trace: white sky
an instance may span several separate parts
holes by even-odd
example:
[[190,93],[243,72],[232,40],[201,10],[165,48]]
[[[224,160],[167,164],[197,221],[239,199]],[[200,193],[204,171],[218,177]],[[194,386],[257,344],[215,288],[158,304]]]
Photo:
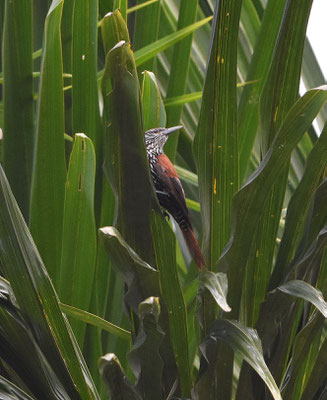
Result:
[[[308,25],[307,30],[307,35],[325,78],[327,81],[327,47],[326,43],[327,33],[327,25],[326,21],[327,9],[327,0],[314,0],[311,11]],[[314,119],[313,125],[319,135],[324,124],[324,120],[320,119],[320,124],[318,123],[318,119]],[[306,90],[301,79],[300,90],[300,94],[303,95]]]
[[326,21],[327,11],[327,0],[314,0],[313,3],[308,26],[307,31],[307,35],[309,38],[312,47],[326,79],[327,79],[327,42],[326,44],[327,36],[327,25]]

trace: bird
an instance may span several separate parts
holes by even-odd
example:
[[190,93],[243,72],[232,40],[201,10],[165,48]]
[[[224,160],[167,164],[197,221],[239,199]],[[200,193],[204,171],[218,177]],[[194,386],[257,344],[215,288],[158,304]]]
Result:
[[155,190],[160,206],[170,214],[178,224],[182,232],[189,250],[199,270],[201,270],[205,263],[200,247],[195,235],[191,222],[189,211],[186,205],[185,194],[177,172],[169,158],[164,152],[164,146],[170,134],[182,128],[182,125],[167,128],[161,127],[148,130],[145,133],[145,142],[150,171]]

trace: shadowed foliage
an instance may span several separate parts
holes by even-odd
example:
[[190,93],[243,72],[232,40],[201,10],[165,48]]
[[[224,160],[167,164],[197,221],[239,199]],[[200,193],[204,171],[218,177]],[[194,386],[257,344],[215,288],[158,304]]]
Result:
[[[327,376],[326,298],[327,294],[326,118],[327,86],[305,33],[313,1],[301,0],[115,0],[63,1],[3,0],[0,4],[1,37],[0,110],[0,379],[0,398],[23,400],[40,399],[183,400],[325,400]],[[180,132],[171,134],[164,150],[174,164],[183,185],[195,235],[199,241],[207,265],[198,271],[176,221],[161,210],[151,178],[144,138],[145,130],[182,125]],[[299,95],[300,77],[306,86],[304,95]]]

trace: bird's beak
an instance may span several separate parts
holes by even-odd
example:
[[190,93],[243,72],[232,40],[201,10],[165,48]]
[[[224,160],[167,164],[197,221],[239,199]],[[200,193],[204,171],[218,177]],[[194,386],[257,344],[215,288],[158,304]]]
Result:
[[181,125],[176,125],[178,126],[171,127],[164,130],[163,133],[168,136],[173,132],[183,128],[183,126]]

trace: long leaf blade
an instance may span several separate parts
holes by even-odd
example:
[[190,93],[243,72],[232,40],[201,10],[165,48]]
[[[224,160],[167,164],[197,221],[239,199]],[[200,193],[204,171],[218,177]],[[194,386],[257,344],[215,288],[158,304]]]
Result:
[[3,39],[3,77],[4,81],[3,88],[4,122],[3,161],[5,170],[13,191],[25,218],[28,220],[29,212],[29,204],[32,170],[32,162],[34,138],[33,91],[32,68],[32,1],[26,1],[21,3],[5,1],[5,9]]
[[[94,213],[95,159],[95,154],[93,144],[89,138],[83,134],[76,134],[73,149],[70,158],[66,187],[63,226],[62,254],[60,270],[60,276],[59,293],[62,301],[71,305],[89,311],[95,269],[96,255],[96,227]],[[76,320],[72,320],[71,324],[81,348],[83,348],[83,344],[85,331],[85,325]]]
[[187,36],[207,23],[212,19],[212,17],[208,17],[184,28],[152,43],[135,52],[135,61],[137,66],[141,65],[153,57],[160,52],[166,49],[173,44],[183,39]]
[[171,339],[177,365],[179,370],[181,390],[184,397],[190,396],[192,382],[189,365],[188,342],[187,313],[184,299],[177,274],[175,256],[175,240],[169,227],[162,219],[162,217],[153,213],[153,220],[151,228],[154,236],[156,238],[155,249],[156,264],[159,272],[162,296],[168,310]]
[[134,56],[128,42],[121,41],[108,53],[106,63],[106,71],[102,82],[107,124],[109,127],[106,140],[107,144],[106,166],[115,193],[117,197],[118,215],[118,226],[124,238],[135,251],[146,261],[154,266],[154,259],[150,227],[150,206],[156,204],[153,188],[150,179],[150,175],[144,141],[144,135],[141,111],[141,102],[138,82],[134,60]]
[[0,167],[0,199],[2,206],[0,210],[0,236],[2,240],[2,245],[0,249],[0,262],[6,276],[10,282],[18,304],[32,332],[38,339],[39,345],[44,354],[72,399],[77,399],[81,396],[90,399],[98,399],[97,393],[84,361],[66,320],[60,310],[57,297],[48,274],[44,266],[10,189],[1,166]]
[[212,341],[222,340],[229,344],[235,352],[239,352],[241,356],[246,362],[250,364],[264,381],[268,387],[272,395],[275,400],[282,400],[279,390],[263,358],[261,343],[256,331],[250,328],[245,327],[240,322],[229,320],[218,320],[214,325],[211,333],[200,346],[202,352],[206,357],[206,348],[211,349],[208,345]]
[[[166,97],[174,97],[185,94],[184,93],[188,76],[188,72],[193,39],[193,35],[190,35],[175,45],[172,60]],[[178,30],[192,24],[195,22],[198,4],[198,0],[183,0],[180,5],[180,9],[178,21]],[[178,125],[180,122],[183,107],[180,105],[170,109],[167,112],[167,125],[170,126]],[[166,154],[174,161],[176,153],[178,140],[178,135],[170,137],[166,146]],[[183,59],[183,63],[179,62]]]
[[130,332],[111,323],[99,317],[84,310],[79,309],[75,307],[70,306],[66,304],[61,303],[60,306],[61,310],[68,315],[78,319],[99,328],[107,331],[112,334],[120,337],[125,340],[130,341],[131,339],[131,334]]
[[248,180],[234,197],[233,202],[233,208],[232,231],[231,238],[222,256],[219,261],[221,268],[227,268],[228,272],[229,284],[230,289],[229,293],[233,294],[232,298],[228,298],[233,314],[238,315],[240,304],[240,296],[242,288],[242,279],[245,265],[248,255],[254,233],[261,215],[262,207],[264,207],[266,196],[269,195],[272,185],[278,178],[276,171],[282,171],[282,169],[288,162],[291,153],[293,149],[322,106],[327,100],[327,91],[323,88],[315,90],[309,91],[292,107],[280,129],[278,134],[266,156],[255,173],[250,176]]
[[45,38],[38,101],[37,131],[35,161],[33,174],[31,200],[30,219],[30,226],[31,232],[52,279],[57,283],[61,254],[62,224],[63,219],[64,185],[66,177],[66,172],[64,148],[64,117],[62,64],[60,28],[63,0],[53,0],[45,21]]
[[98,4],[97,0],[91,0],[87,2],[79,1],[75,3],[73,11],[73,31],[72,54],[72,125],[74,133],[83,133],[89,137],[93,142],[96,148],[98,144],[99,120],[99,107],[97,81],[97,22]]
[[[215,12],[214,33],[210,57],[202,100],[201,112],[194,144],[195,155],[198,169],[200,196],[200,202],[202,206],[202,223],[204,230],[204,253],[209,269],[212,269],[228,239],[230,228],[230,213],[229,206],[232,195],[237,190],[238,184],[237,128],[236,123],[236,45],[237,29],[241,6],[241,1],[232,2],[224,1],[217,4]],[[222,34],[225,30],[229,34]],[[212,240],[215,236],[219,240]],[[220,107],[225,107],[223,111]],[[212,160],[210,164],[206,162]]]

